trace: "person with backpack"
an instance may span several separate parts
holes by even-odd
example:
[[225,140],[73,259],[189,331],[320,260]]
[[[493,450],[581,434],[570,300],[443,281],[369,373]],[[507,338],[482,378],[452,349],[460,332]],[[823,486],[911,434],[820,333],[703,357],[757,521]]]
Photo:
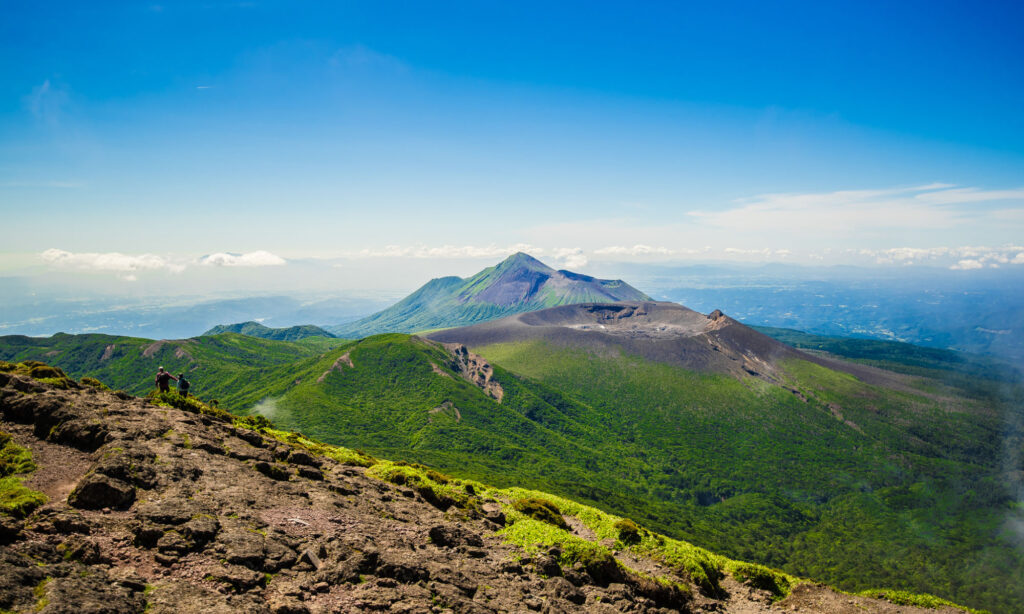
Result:
[[190,383],[185,377],[184,373],[180,373],[177,379],[177,387],[179,395],[183,397],[183,398],[187,398],[189,393]]
[[170,391],[169,381],[173,379],[177,381],[178,378],[176,378],[168,372],[166,372],[162,366],[160,366],[156,375],[155,380],[158,389],[161,393]]

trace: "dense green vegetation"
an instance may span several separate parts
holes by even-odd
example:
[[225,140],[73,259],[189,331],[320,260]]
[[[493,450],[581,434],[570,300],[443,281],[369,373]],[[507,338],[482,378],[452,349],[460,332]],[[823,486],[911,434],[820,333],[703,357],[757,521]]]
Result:
[[954,387],[973,396],[989,396],[1003,384],[1019,383],[1022,378],[1021,372],[1012,366],[995,358],[951,350],[923,347],[905,343],[872,339],[829,337],[788,329],[764,327],[753,327],[758,331],[794,347],[806,350],[823,352],[857,362],[874,366],[901,373],[927,378]]
[[762,382],[701,375],[629,357],[602,357],[531,342],[479,348],[489,359],[588,405],[596,418],[627,442],[644,449],[644,496],[630,501],[601,501],[612,508],[668,533],[731,556],[778,567],[796,575],[825,579],[851,591],[879,585],[933,593],[994,610],[1011,611],[1024,601],[1024,558],[1007,526],[1020,512],[1004,472],[1022,470],[1020,456],[1013,467],[1006,467],[1006,446],[1020,445],[1005,429],[1010,415],[1021,410],[1014,397],[993,404],[994,388],[976,398],[920,395],[870,387],[846,375],[798,360],[786,366],[792,385],[810,398],[807,403],[783,389]]
[[216,326],[205,332],[203,336],[216,335],[226,333],[235,333],[259,338],[288,341],[298,341],[310,337],[335,337],[331,333],[317,326],[311,325],[294,326],[285,328],[271,328],[254,321],[241,323]]

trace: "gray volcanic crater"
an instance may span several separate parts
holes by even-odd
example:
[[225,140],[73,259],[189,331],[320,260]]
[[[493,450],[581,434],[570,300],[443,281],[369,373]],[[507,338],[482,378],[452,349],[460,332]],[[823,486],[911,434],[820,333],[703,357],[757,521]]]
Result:
[[519,318],[520,322],[529,326],[563,326],[574,330],[593,331],[615,336],[639,338],[665,339],[696,336],[708,331],[716,325],[716,321],[702,314],[673,303],[650,302],[636,303],[607,303],[572,305],[523,314]]
[[751,376],[781,384],[783,360],[800,359],[851,374],[865,382],[895,388],[903,387],[902,378],[887,371],[803,352],[756,331],[716,310],[705,315],[675,303],[654,301],[630,301],[611,303],[580,303],[519,314],[467,327],[442,330],[427,335],[430,339],[448,343],[461,343],[473,348],[502,343],[541,341],[557,346],[594,352],[604,355],[627,354],[696,371],[742,377]]

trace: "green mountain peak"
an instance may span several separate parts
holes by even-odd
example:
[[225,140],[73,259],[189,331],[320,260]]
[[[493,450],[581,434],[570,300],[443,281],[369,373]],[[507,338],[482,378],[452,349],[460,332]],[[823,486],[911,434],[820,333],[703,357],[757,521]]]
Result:
[[355,322],[327,328],[331,333],[344,338],[358,338],[386,332],[412,332],[472,324],[515,314],[568,304],[651,300],[648,296],[621,280],[604,280],[564,270],[556,270],[526,253],[517,252],[496,265],[485,269],[467,278],[445,277],[432,280],[393,306]]

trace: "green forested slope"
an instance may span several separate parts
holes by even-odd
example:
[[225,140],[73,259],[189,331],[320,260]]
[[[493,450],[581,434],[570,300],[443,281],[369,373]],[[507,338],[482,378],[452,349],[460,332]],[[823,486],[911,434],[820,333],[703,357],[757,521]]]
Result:
[[[1011,492],[1013,476],[1024,475],[1019,450],[1020,389],[1008,379],[996,383],[972,375],[970,386],[956,387],[957,381],[907,376],[902,391],[867,386],[850,376],[799,359],[783,365],[789,385],[804,397],[759,379],[700,374],[630,356],[599,355],[532,342],[476,348],[495,365],[493,378],[504,390],[500,403],[460,376],[444,347],[406,335],[383,335],[352,343],[320,338],[292,344],[227,334],[155,346],[157,342],[95,335],[0,339],[0,359],[42,359],[77,375],[99,375],[115,386],[145,392],[157,365],[189,371],[204,397],[216,396],[231,410],[254,406],[279,423],[331,442],[394,458],[422,462],[458,475],[502,485],[516,484],[572,497],[733,557],[756,561],[854,590],[882,586],[932,593],[996,612],[1015,612],[1024,601],[1024,561],[1011,529],[1023,511]],[[954,375],[950,364],[927,366]]]
[[1020,446],[1019,434],[1006,431],[1015,414],[1020,414],[1019,389],[1001,385],[988,392],[1004,391],[997,403],[990,394],[973,398],[933,394],[935,389],[949,390],[924,380],[908,380],[922,388],[921,394],[874,388],[845,375],[803,361],[785,365],[792,385],[809,398],[808,403],[779,388],[750,379],[745,382],[694,374],[628,357],[613,359],[537,344],[510,344],[479,349],[485,356],[513,371],[558,388],[572,398],[589,405],[610,428],[646,451],[645,461],[655,469],[648,477],[648,499],[636,513],[658,527],[707,547],[857,590],[873,584],[928,591],[999,611],[1017,611],[1024,599],[1024,558],[1009,527],[1021,517],[1021,503],[1015,500],[1008,474],[1022,470],[1021,457],[1007,456],[1008,447]]

